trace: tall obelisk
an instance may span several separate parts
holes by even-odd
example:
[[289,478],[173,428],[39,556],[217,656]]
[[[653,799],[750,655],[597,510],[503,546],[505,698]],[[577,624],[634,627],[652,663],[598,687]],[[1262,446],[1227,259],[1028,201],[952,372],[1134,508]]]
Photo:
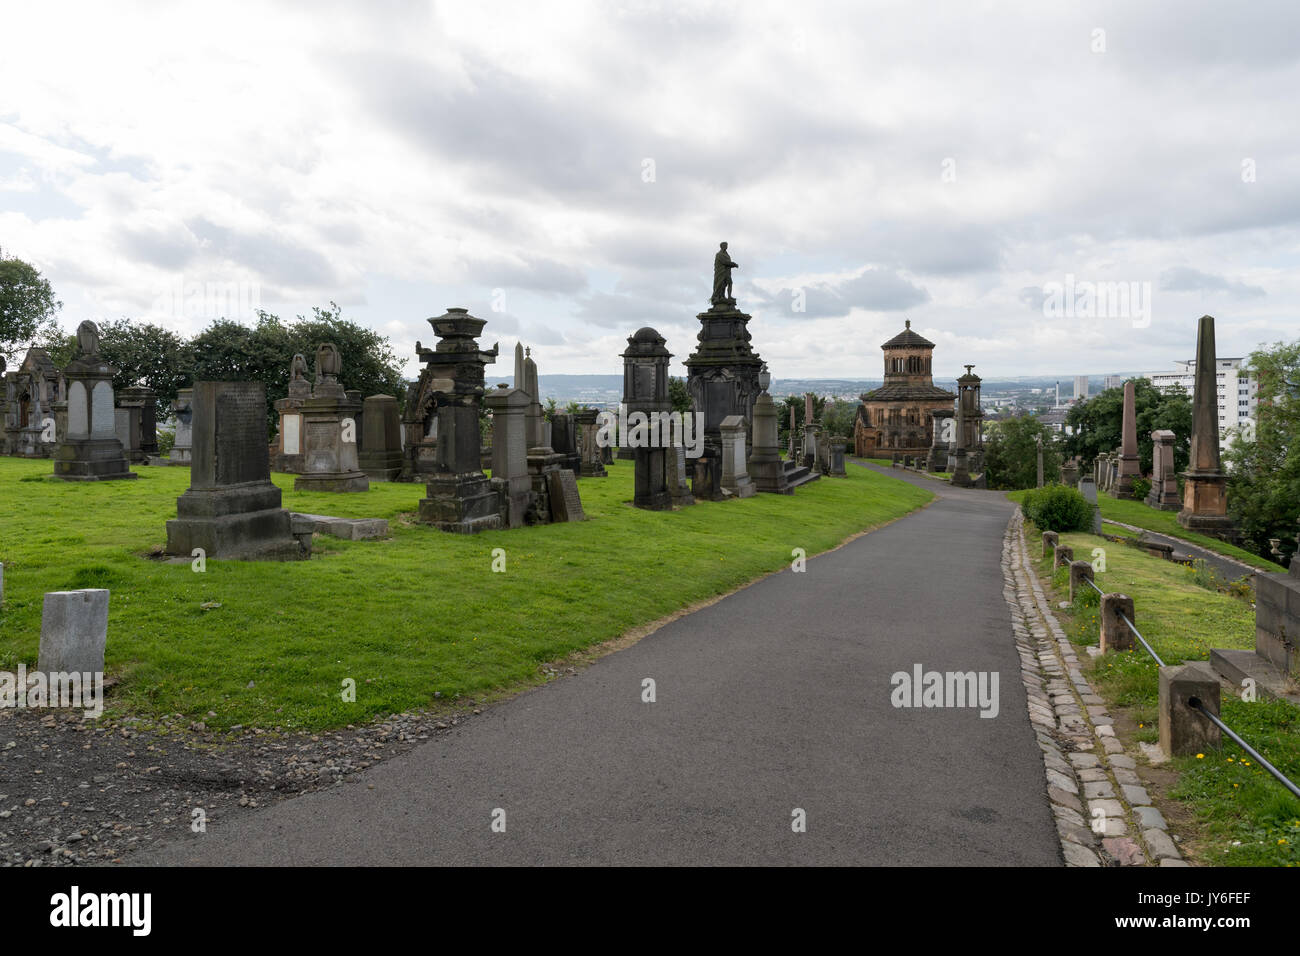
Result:
[[1184,475],[1183,507],[1176,518],[1182,527],[1230,540],[1239,537],[1226,510],[1226,478],[1220,463],[1218,404],[1214,318],[1205,314],[1199,321],[1195,368],[1190,464]]

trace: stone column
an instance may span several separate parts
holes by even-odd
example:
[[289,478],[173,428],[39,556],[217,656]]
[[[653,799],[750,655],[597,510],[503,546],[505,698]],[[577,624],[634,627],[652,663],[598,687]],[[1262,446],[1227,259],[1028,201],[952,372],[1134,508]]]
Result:
[[362,421],[360,428],[362,441],[358,461],[359,466],[369,478],[385,481],[394,481],[399,477],[402,469],[402,454],[399,413],[397,399],[390,395],[373,395],[364,399]]
[[1168,430],[1156,430],[1151,432],[1153,447],[1153,470],[1151,488],[1146,502],[1149,506],[1162,510],[1179,510],[1180,504],[1178,499],[1176,475],[1174,468],[1174,451],[1175,433]]
[[1135,397],[1135,383],[1130,380],[1125,382],[1123,392],[1122,442],[1118,464],[1118,473],[1115,487],[1113,491],[1114,497],[1124,499],[1133,499],[1133,480],[1140,476],[1136,428]]
[[1190,466],[1184,477],[1184,500],[1177,519],[1182,527],[1234,541],[1240,535],[1227,515],[1226,496],[1226,476],[1220,466],[1217,381],[1214,319],[1207,315],[1199,319],[1193,406],[1193,423]]

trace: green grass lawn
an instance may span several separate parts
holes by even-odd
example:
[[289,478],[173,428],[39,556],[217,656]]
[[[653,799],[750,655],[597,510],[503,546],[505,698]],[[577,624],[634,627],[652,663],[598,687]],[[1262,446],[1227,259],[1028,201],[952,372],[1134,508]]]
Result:
[[[1097,560],[1093,549],[1104,549],[1106,571],[1094,573],[1099,588],[1125,593],[1134,599],[1134,623],[1166,664],[1208,659],[1211,648],[1254,648],[1254,611],[1248,600],[1223,594],[1201,585],[1193,570],[1090,534],[1062,534],[1061,544],[1073,547],[1076,560]],[[1170,796],[1186,802],[1195,814],[1206,838],[1194,848],[1201,862],[1216,865],[1294,865],[1300,862],[1300,803],[1234,745],[1226,740],[1222,750],[1171,761],[1180,778]],[[1249,704],[1225,690],[1221,707],[1222,718],[1293,781],[1300,778],[1300,709],[1284,702],[1258,700]],[[1106,698],[1125,708],[1139,725],[1138,740],[1157,741],[1158,667],[1141,647],[1134,651],[1109,654],[1094,661],[1089,677]],[[1099,643],[1098,602],[1094,591],[1085,588],[1086,596],[1072,608],[1055,612],[1075,644]],[[1036,560],[1040,577],[1052,580],[1059,601],[1068,598],[1068,571],[1063,568],[1052,575],[1050,557]],[[1035,557],[1042,552],[1037,533],[1027,526],[1028,543]]]
[[[1219,554],[1235,558],[1256,568],[1271,572],[1286,571],[1283,567],[1250,552],[1218,539],[1186,530],[1177,523],[1177,512],[1154,509],[1137,500],[1115,499],[1104,493],[1097,495],[1103,519],[1120,522],[1183,540]],[[1028,490],[1009,491],[1007,497],[1011,500],[1021,504]],[[1106,529],[1115,534],[1133,534],[1119,528]]]
[[[463,695],[485,696],[544,679],[540,665],[605,641],[790,564],[796,546],[814,554],[928,503],[931,493],[862,469],[804,486],[793,496],[765,495],[660,513],[631,508],[632,463],[616,461],[608,478],[579,481],[587,522],[455,536],[412,522],[424,485],[374,483],[366,494],[294,493],[292,475],[273,475],[290,510],[338,516],[388,518],[394,534],[384,541],[350,542],[318,535],[311,561],[280,563],[208,561],[205,573],[145,556],[165,542],[165,527],[190,479],[187,468],[137,467],[138,481],[70,484],[53,478],[51,462],[0,458],[0,559],[5,565],[5,603],[0,610],[0,671],[36,665],[43,592],[101,587],[111,589],[107,668],[122,681],[109,697],[109,716],[179,713],[221,729],[235,725],[318,729],[353,723]],[[356,680],[357,702],[341,701],[344,679]],[[505,550],[506,572],[492,572],[493,549]]]

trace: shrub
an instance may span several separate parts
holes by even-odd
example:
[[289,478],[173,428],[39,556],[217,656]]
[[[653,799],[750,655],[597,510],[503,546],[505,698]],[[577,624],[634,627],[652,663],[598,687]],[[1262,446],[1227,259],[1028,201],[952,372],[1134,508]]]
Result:
[[1149,479],[1138,477],[1133,480],[1132,492],[1135,499],[1139,501],[1144,501],[1151,490],[1152,481]]
[[1021,505],[1026,517],[1043,531],[1069,532],[1090,530],[1092,521],[1092,506],[1082,494],[1074,489],[1059,485],[1050,485],[1043,488],[1032,489],[1025,497]]

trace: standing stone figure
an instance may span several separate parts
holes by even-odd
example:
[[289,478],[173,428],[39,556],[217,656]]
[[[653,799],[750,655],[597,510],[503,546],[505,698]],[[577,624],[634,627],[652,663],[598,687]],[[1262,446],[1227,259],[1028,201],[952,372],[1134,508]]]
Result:
[[734,262],[727,251],[728,243],[724,241],[720,243],[720,250],[715,254],[713,281],[713,290],[711,301],[712,305],[721,305],[732,299],[732,285],[731,270],[740,267],[738,263]]

